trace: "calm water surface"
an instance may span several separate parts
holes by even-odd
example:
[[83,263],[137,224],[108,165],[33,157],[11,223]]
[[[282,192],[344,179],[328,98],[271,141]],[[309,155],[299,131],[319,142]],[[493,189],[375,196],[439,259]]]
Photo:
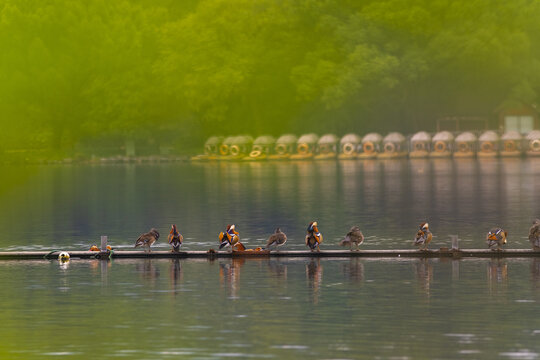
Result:
[[[540,359],[540,259],[484,259],[452,261],[437,260],[291,259],[256,260],[116,260],[105,262],[72,259],[65,267],[54,261],[0,261],[0,322],[0,358],[102,358],[162,359],[183,357],[201,359],[235,358],[388,359]],[[245,244],[259,247],[277,225],[289,235],[288,249],[304,249],[303,238],[308,223],[316,219],[325,238],[323,249],[337,248],[337,243],[351,225],[360,224],[366,236],[365,249],[409,248],[418,223],[427,220],[434,233],[433,248],[449,245],[448,234],[459,234],[461,247],[483,248],[485,234],[491,226],[502,226],[509,231],[509,248],[528,248],[527,231],[533,218],[540,216],[540,159],[454,160],[315,162],[255,164],[222,163],[214,164],[122,165],[3,168],[1,173],[9,175],[0,188],[0,250],[86,249],[106,234],[115,248],[131,248],[137,235],[153,226],[163,233],[157,247],[165,250],[167,229],[175,222],[186,238],[186,250],[217,248],[217,233],[234,221]]]

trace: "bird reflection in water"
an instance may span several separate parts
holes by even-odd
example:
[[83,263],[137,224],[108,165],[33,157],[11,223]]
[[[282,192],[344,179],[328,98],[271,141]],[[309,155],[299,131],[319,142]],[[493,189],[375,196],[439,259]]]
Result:
[[234,257],[228,262],[219,262],[220,267],[219,271],[220,277],[220,283],[222,287],[225,285],[229,287],[230,291],[230,296],[236,299],[240,285],[240,276],[241,268],[244,264],[246,260],[242,257],[234,258]]
[[358,258],[351,258],[348,262],[341,264],[341,269],[343,274],[346,279],[352,282],[357,283],[362,283],[364,279],[364,263]]
[[430,295],[430,287],[433,280],[433,266],[428,258],[421,258],[413,264],[417,281],[422,291],[428,298]]
[[144,259],[144,260],[136,262],[135,267],[136,271],[141,277],[143,279],[150,282],[153,286],[160,275],[160,270],[155,264],[152,259]]
[[[183,274],[180,259],[176,258],[170,260],[169,275],[170,282],[170,286],[171,290],[176,290],[179,282],[182,282],[183,278]],[[176,291],[173,291],[176,297]]]
[[506,260],[501,258],[493,258],[488,261],[487,269],[488,281],[490,293],[497,292],[506,288],[508,277],[508,265]]
[[538,258],[534,258],[531,262],[531,277],[533,284],[533,288],[536,289],[540,289],[540,259]]
[[279,260],[269,260],[268,263],[268,268],[271,274],[273,279],[283,280],[287,280],[287,264]]
[[323,272],[323,268],[320,262],[320,258],[312,258],[308,264],[306,264],[306,274],[308,286],[312,293],[312,299],[314,304],[317,304],[319,299],[320,293],[320,288],[322,281]]

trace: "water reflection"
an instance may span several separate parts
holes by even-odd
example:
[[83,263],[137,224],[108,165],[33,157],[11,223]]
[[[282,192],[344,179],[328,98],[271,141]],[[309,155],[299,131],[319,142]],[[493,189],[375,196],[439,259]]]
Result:
[[501,211],[501,207],[504,203],[502,202],[501,195],[502,190],[500,186],[499,162],[495,159],[482,159],[482,161],[478,161],[477,163],[479,167],[479,182],[481,185],[478,192],[480,196],[479,203],[479,212],[483,218],[489,219],[495,224],[491,226],[503,226],[501,225],[496,225],[502,217]]
[[[115,246],[130,247],[137,234],[153,226],[166,232],[172,222],[179,224],[187,240],[185,245],[187,250],[206,250],[215,244],[215,236],[228,222],[237,224],[243,237],[262,239],[277,226],[284,227],[289,235],[288,249],[305,249],[302,241],[307,223],[318,219],[326,239],[323,249],[337,248],[337,240],[354,224],[360,225],[369,237],[363,246],[382,249],[402,248],[419,222],[429,220],[436,242],[450,234],[459,234],[463,247],[475,248],[484,245],[483,238],[488,229],[494,226],[503,226],[511,235],[507,248],[529,248],[526,233],[532,219],[539,216],[540,190],[540,158],[503,159],[434,159],[339,161],[316,161],[244,163],[221,162],[192,164],[101,166],[43,167],[20,186],[11,188],[0,198],[0,227],[6,230],[0,246],[4,250],[43,250],[59,248],[88,249],[89,241],[107,233]],[[155,246],[166,248],[166,243],[158,242]]]
[[[478,213],[478,203],[474,195],[478,192],[478,179],[476,159],[470,159],[464,158],[462,159],[455,159],[455,174],[456,188],[459,189],[455,195],[458,206],[461,219],[470,219],[475,217]],[[452,224],[448,224],[459,229],[463,225],[461,221],[452,220]]]
[[363,186],[364,212],[371,214],[377,214],[380,206],[381,192],[381,178],[380,163],[376,160],[366,160],[362,161],[364,178]]
[[531,262],[531,267],[530,265],[531,273],[531,278],[533,285],[534,289],[540,289],[540,258],[534,258]]
[[[183,274],[180,259],[176,258],[170,260],[169,273],[170,289],[173,290],[177,289],[178,284],[182,282],[183,280]],[[176,291],[173,291],[176,297]]]
[[360,172],[360,163],[356,161],[341,161],[340,165],[342,184],[341,184],[343,191],[343,201],[345,209],[353,209],[356,207],[356,203],[362,199],[362,192],[361,194],[362,187],[358,186],[359,179],[362,175]]
[[[3,286],[0,308],[5,341],[2,348],[8,358],[42,358],[44,353],[69,352],[66,342],[76,348],[80,358],[93,358],[96,345],[88,341],[88,334],[115,332],[107,340],[107,346],[117,349],[116,355],[126,357],[167,359],[172,356],[185,355],[198,358],[253,357],[261,356],[279,358],[354,358],[354,354],[363,354],[369,358],[417,358],[420,350],[437,357],[441,349],[452,349],[445,358],[451,359],[500,357],[502,353],[518,352],[522,349],[537,349],[539,329],[536,313],[540,291],[540,259],[463,259],[459,260],[342,258],[338,259],[217,259],[213,262],[197,259],[119,259],[112,261],[84,260],[73,258],[67,271],[61,270],[56,260],[40,261],[0,261],[0,280]],[[397,315],[415,320],[415,336],[404,335]],[[104,291],[95,291],[103,280],[109,283]],[[23,336],[34,331],[40,335],[29,340]],[[66,329],[66,334],[59,340],[56,329]],[[307,328],[313,341],[305,342]],[[35,351],[35,357],[17,351]],[[181,295],[171,296],[171,290],[181,291]],[[137,320],[130,318],[125,314],[137,314]],[[182,291],[183,284],[189,285],[189,291]],[[313,316],[304,316],[311,308]]]
[[276,260],[272,259],[268,261],[268,269],[271,274],[272,274],[272,278],[275,279],[281,280],[285,282],[287,279],[287,263],[284,262],[278,259]]
[[422,258],[415,261],[413,265],[416,279],[423,293],[429,298],[430,296],[431,284],[433,280],[433,266],[430,259],[426,258]]
[[456,192],[454,188],[453,172],[454,162],[450,159],[437,159],[435,160],[431,159],[432,167],[432,185],[433,207],[438,210],[437,219],[439,221],[447,218],[451,218],[456,211],[455,204],[455,196]]
[[429,159],[412,159],[409,161],[411,182],[411,192],[415,208],[422,209],[427,209],[431,208],[431,194],[426,192],[431,181],[431,163]]
[[508,284],[508,264],[506,259],[500,258],[495,258],[489,260],[487,267],[488,288],[491,295],[496,294],[500,292],[506,292]]
[[322,284],[323,268],[320,258],[312,258],[309,262],[305,267],[307,281],[310,292],[311,299],[314,304],[318,304],[319,300],[321,284]]
[[144,281],[152,285],[156,285],[156,281],[160,276],[160,270],[157,264],[157,260],[149,259],[143,259],[135,262],[135,270]]
[[226,287],[229,291],[230,297],[233,298],[238,298],[238,294],[240,287],[240,274],[242,266],[246,263],[246,258],[242,257],[233,257],[230,261],[224,262],[219,263],[220,267],[219,271],[220,283],[222,287]]
[[358,258],[351,258],[348,260],[343,260],[340,266],[344,278],[351,282],[355,283],[360,284],[364,281],[364,263]]

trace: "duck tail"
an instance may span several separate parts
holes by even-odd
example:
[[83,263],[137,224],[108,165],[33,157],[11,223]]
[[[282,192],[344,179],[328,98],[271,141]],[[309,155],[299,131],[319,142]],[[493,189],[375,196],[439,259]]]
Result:
[[220,245],[219,249],[221,250],[222,249],[225,247],[229,246],[231,244],[227,241],[223,241]]

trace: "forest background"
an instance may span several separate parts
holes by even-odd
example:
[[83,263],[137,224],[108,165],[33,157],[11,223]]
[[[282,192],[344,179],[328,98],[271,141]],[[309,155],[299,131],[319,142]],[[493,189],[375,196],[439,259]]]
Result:
[[178,153],[200,150],[205,139],[211,135],[307,133],[355,133],[398,131],[408,134],[420,130],[434,131],[436,119],[445,116],[492,116],[499,107],[516,103],[538,104],[540,87],[540,0],[491,1],[487,0],[209,0],[0,0],[0,153],[46,149],[49,157],[96,153],[100,149],[121,152],[126,141],[137,144],[139,149],[168,146]]

